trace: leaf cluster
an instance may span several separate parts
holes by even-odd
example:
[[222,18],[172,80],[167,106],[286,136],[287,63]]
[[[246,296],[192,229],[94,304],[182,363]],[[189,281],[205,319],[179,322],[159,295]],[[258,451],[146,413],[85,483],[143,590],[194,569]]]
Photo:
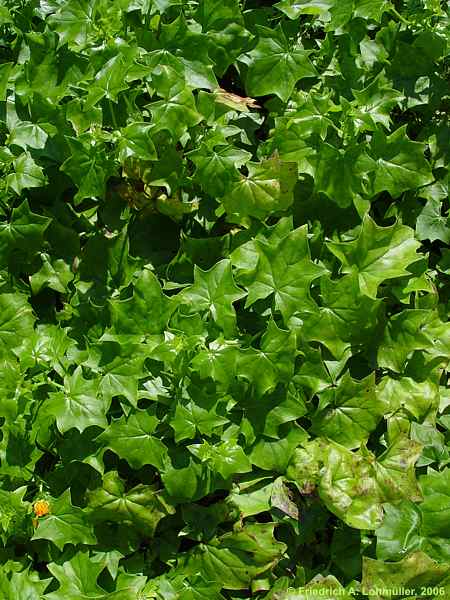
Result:
[[436,599],[450,593],[450,399],[448,379],[450,352],[450,225],[448,212],[450,29],[448,4],[434,0],[114,0],[0,0],[0,597],[36,600],[236,600],[249,597],[262,600],[391,598],[389,590],[401,586]]

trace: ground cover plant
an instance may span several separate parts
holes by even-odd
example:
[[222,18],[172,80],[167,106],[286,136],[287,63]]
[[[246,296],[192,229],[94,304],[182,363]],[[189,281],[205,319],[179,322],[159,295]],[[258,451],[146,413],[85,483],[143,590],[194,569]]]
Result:
[[4,0],[0,1],[0,596],[4,600],[236,600],[242,598],[277,600],[450,597],[450,395],[446,378],[450,351],[450,230],[448,212],[450,25],[447,3],[436,0],[198,0]]

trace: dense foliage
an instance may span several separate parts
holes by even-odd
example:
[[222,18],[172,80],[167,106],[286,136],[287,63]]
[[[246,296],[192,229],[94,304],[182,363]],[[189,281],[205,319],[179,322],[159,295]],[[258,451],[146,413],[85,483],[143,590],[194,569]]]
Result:
[[446,370],[450,355],[450,230],[448,212],[450,25],[447,3],[436,0],[242,0],[1,0],[0,5],[0,428],[0,598],[7,600],[138,600],[311,599],[386,598],[401,585],[418,598],[438,598],[450,593],[450,399]]

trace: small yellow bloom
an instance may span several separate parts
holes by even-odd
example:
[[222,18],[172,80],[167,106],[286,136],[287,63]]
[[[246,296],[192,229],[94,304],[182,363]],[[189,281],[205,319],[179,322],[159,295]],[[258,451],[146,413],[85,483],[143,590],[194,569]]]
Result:
[[48,502],[44,500],[40,500],[36,502],[35,502],[33,507],[35,515],[39,517],[47,515],[50,511],[50,507]]

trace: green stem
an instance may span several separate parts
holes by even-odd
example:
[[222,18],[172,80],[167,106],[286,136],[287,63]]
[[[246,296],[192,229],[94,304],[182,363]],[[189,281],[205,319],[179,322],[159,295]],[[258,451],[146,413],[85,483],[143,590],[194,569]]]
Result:
[[410,25],[409,21],[402,16],[397,10],[395,7],[392,7],[389,9],[392,14],[397,17],[399,21],[408,26]]
[[116,118],[112,102],[109,98],[108,101],[113,124],[115,130],[119,129]]
[[263,334],[263,331],[262,331],[255,334],[251,337],[249,341],[249,345],[250,345]]
[[136,109],[133,106],[130,100],[127,95],[128,94],[124,94],[123,97],[127,106],[128,110],[129,113],[132,114],[134,113]]
[[148,30],[150,29],[151,13],[151,9],[149,9],[145,15],[144,24],[145,29]]
[[156,40],[159,40],[161,32],[161,30],[162,18],[160,14],[158,21],[156,35]]

